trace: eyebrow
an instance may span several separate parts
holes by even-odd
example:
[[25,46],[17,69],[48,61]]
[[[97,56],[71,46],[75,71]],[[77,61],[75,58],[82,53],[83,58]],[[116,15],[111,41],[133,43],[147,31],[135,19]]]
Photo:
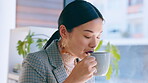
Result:
[[93,31],[89,30],[84,30],[84,31],[93,33]]
[[[89,30],[84,30],[84,31],[93,33],[93,31]],[[99,32],[102,33],[104,31]]]

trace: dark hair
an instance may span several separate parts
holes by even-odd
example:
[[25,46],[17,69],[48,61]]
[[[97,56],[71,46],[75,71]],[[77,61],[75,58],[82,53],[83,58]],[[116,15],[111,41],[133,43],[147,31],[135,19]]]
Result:
[[[103,20],[104,20],[103,17],[97,8],[90,3],[82,0],[77,0],[75,1],[74,1],[69,4],[65,7],[61,13],[59,18],[58,21],[58,28],[59,30],[60,25],[64,25],[66,28],[68,32],[70,32],[74,29],[73,28],[85,23],[95,19],[100,18]],[[59,31],[58,29],[47,42],[44,47],[44,49],[46,49],[54,39],[59,39],[60,37]]]

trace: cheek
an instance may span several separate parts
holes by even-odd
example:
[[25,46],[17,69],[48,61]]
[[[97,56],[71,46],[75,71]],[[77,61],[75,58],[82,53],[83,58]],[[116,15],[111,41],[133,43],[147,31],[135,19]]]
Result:
[[73,46],[75,49],[76,50],[80,51],[84,51],[84,48],[85,50],[88,46],[88,41],[81,37],[76,37],[78,38],[73,39],[71,43],[73,44]]
[[100,38],[97,42],[97,45],[96,48],[100,42]]

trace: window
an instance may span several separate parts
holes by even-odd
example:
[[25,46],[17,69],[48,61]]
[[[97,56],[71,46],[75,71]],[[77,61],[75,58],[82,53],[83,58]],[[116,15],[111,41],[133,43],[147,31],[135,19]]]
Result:
[[[147,8],[148,2],[143,4],[143,0],[127,0],[129,1],[123,0],[105,0],[102,4],[101,2],[103,1],[99,0],[94,3],[99,3],[99,4],[95,4],[98,9],[100,9],[98,5],[100,5],[100,3],[104,7],[101,11],[102,14],[105,18],[105,23],[103,27],[104,31],[103,32],[103,36],[102,36],[104,41],[108,41],[117,46],[118,46],[121,56],[121,62],[120,60],[119,65],[120,71],[118,77],[112,77],[112,79],[110,80],[105,80],[105,78],[103,77],[96,77],[96,81],[99,83],[99,82],[104,83],[147,83],[148,81],[148,70],[147,72],[148,67],[147,62],[148,64],[148,50],[147,52],[148,46],[148,23],[147,25],[148,20],[148,16]],[[95,0],[88,0],[93,3],[95,2],[93,1]],[[129,7],[130,9],[130,14],[129,11]],[[141,6],[136,6],[139,5]],[[142,3],[142,7],[141,5]]]
[[128,3],[129,6],[141,4],[143,3],[143,0],[128,0],[129,5]]

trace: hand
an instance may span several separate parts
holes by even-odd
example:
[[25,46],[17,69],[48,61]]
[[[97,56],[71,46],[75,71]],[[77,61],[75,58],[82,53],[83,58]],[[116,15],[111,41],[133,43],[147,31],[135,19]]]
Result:
[[64,83],[66,83],[67,80],[67,83],[69,82],[70,83],[82,83],[87,81],[93,77],[93,75],[96,71],[96,67],[95,67],[97,64],[96,60],[95,62],[95,57],[89,56],[86,57],[76,65],[72,71],[72,72],[65,81]]

